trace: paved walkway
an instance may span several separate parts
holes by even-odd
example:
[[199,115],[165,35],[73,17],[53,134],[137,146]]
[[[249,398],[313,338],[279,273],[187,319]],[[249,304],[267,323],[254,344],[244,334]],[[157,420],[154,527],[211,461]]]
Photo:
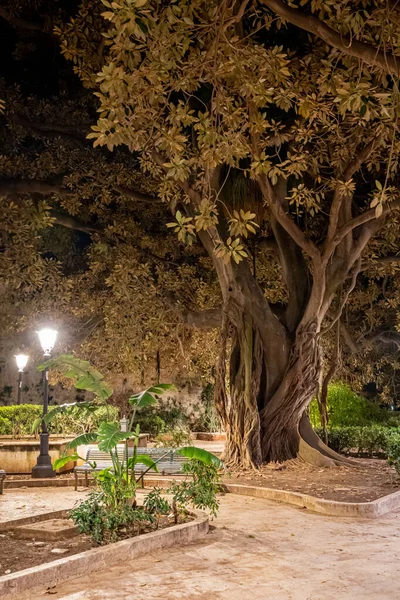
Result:
[[0,495],[0,523],[3,522],[44,513],[51,511],[66,510],[73,508],[76,502],[84,497],[84,493],[80,492],[76,492],[71,488],[19,488],[15,489],[6,489],[3,495]]
[[[164,550],[111,568],[99,573],[89,573],[84,577],[61,584],[50,596],[44,591],[34,595],[35,600],[46,600],[50,597],[59,600],[314,600],[400,600],[399,572],[400,558],[400,513],[395,513],[374,521],[330,518],[264,500],[228,495],[222,498],[220,514],[210,534],[198,542],[184,547]],[[31,600],[32,596],[27,595],[18,600]]]

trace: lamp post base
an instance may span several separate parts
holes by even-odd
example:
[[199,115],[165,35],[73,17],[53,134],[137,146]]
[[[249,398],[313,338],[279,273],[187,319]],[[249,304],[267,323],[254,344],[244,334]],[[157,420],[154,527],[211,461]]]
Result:
[[40,435],[40,453],[37,459],[37,464],[33,467],[32,472],[32,478],[48,478],[56,476],[56,472],[52,469],[51,458],[49,454],[49,434],[46,432],[42,432]]
[[51,478],[56,476],[56,474],[51,465],[34,465],[36,466],[32,468],[32,478]]

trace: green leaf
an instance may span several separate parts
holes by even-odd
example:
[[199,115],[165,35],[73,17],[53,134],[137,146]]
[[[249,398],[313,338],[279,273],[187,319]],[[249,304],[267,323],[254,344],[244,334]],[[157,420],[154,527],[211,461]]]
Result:
[[75,449],[81,445],[86,445],[97,441],[98,437],[98,436],[97,432],[88,432],[90,433],[85,433],[78,436],[75,439],[68,443],[66,447],[71,449]]
[[218,457],[211,453],[203,449],[198,448],[193,446],[188,446],[177,450],[177,453],[191,460],[197,460],[207,465],[213,465],[219,468],[223,468],[224,464]]
[[74,384],[77,389],[84,389],[93,393],[104,402],[112,395],[113,390],[104,379],[103,375],[94,368],[90,362],[79,359],[72,355],[64,354],[43,363],[38,366],[38,370],[42,371],[46,369],[61,369],[65,376],[74,380]]
[[137,408],[141,408],[149,406],[157,403],[157,399],[154,395],[162,395],[165,391],[170,390],[175,390],[175,386],[171,384],[157,384],[152,386],[141,392],[132,395],[129,399],[129,403]]
[[143,464],[150,469],[154,470],[157,474],[159,472],[158,469],[157,465],[151,457],[147,455],[137,455],[128,459],[128,468],[132,469],[133,468],[138,464]]
[[131,431],[129,432],[124,432],[120,431],[119,426],[114,423],[110,423],[104,422],[100,424],[99,429],[97,433],[98,447],[101,451],[109,452],[117,446],[121,442],[133,437],[136,437],[136,433]]
[[60,457],[54,461],[53,466],[54,470],[60,469],[70,462],[72,461],[81,460],[85,460],[77,454],[75,453],[74,453],[70,455],[64,455]]

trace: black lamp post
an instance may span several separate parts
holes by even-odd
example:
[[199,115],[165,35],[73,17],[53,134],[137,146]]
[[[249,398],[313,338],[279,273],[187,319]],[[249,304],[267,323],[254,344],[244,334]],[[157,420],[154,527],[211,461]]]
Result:
[[[47,427],[44,421],[42,421],[40,437],[40,453],[37,459],[37,463],[32,470],[32,478],[42,478],[55,477],[56,473],[53,469],[51,463],[51,458],[49,454],[49,435]],[[50,357],[53,348],[57,337],[57,331],[53,329],[47,328],[37,332],[46,360]],[[43,373],[43,417],[47,414],[48,408],[48,369],[46,368]]]
[[22,382],[22,378],[24,370],[28,361],[29,356],[22,354],[17,354],[19,355],[15,355],[18,371],[18,393],[17,404],[19,405],[21,402]]

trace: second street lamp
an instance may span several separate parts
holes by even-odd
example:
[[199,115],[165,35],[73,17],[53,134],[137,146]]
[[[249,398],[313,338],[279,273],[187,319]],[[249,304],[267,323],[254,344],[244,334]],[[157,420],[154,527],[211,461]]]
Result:
[[24,370],[28,361],[29,356],[22,354],[17,354],[19,355],[15,355],[17,367],[18,369],[18,393],[17,404],[19,405],[21,402],[22,382],[22,378]]
[[[32,478],[43,478],[54,477],[56,474],[51,465],[51,458],[49,454],[49,434],[46,424],[43,419],[41,427],[40,440],[40,453],[37,459],[37,463],[32,470]],[[57,337],[57,330],[46,328],[37,332],[45,358],[49,358]],[[43,418],[47,414],[48,408],[48,369],[46,368],[43,373]]]

